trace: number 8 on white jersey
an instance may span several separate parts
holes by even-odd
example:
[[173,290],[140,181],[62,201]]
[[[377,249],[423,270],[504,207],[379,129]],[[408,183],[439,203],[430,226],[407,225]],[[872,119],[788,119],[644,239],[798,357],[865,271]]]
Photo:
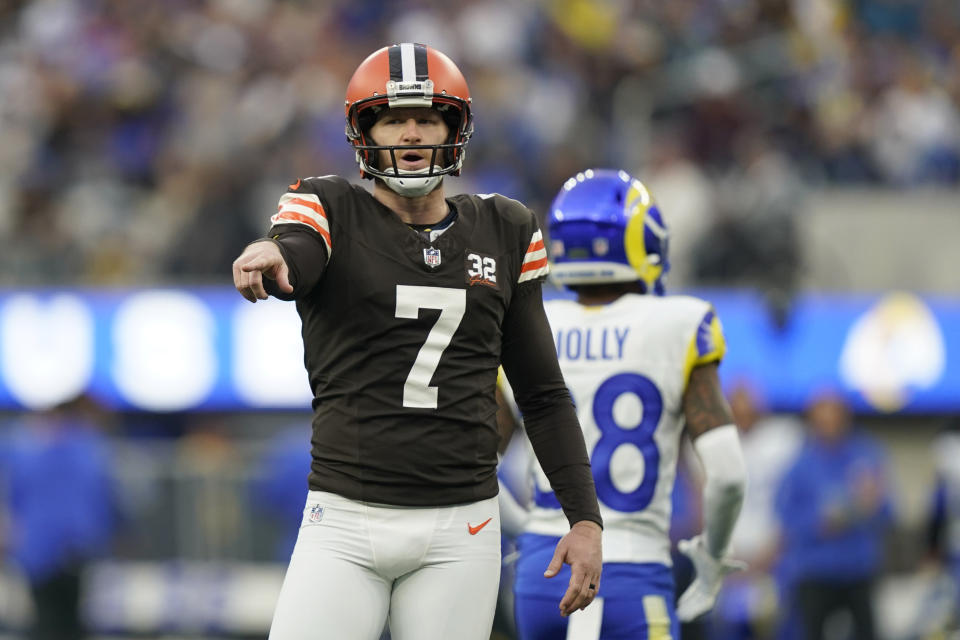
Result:
[[[590,457],[604,524],[604,562],[654,562],[670,565],[669,530],[672,492],[683,420],[682,399],[692,367],[721,359],[726,348],[719,322],[709,303],[687,296],[652,297],[630,294],[604,306],[586,307],[569,300],[552,300],[546,304],[561,367],[576,406]],[[531,474],[534,481],[534,504],[527,532],[560,537],[569,528],[545,477],[531,456]]]

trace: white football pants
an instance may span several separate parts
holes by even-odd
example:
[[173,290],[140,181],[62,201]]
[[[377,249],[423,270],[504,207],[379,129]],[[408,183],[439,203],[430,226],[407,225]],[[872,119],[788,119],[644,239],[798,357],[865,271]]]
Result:
[[420,508],[386,506],[350,500],[334,493],[310,491],[297,541],[281,590],[271,629],[269,640],[378,640],[388,619],[392,640],[489,640],[496,605],[500,570],[500,524],[497,497],[462,505]]

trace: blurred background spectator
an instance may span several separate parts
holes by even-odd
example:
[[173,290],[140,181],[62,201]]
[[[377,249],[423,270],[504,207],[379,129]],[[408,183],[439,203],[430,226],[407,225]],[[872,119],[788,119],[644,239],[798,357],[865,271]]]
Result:
[[[780,520],[783,544],[782,552],[792,610],[789,625],[800,624],[805,631],[802,637],[812,640],[832,637],[836,630],[827,630],[828,623],[853,625],[847,635],[862,640],[878,638],[873,602],[873,584],[884,568],[885,535],[892,520],[891,490],[886,455],[879,443],[853,425],[849,408],[842,396],[832,391],[823,391],[812,400],[807,413],[808,434],[802,448],[780,483],[776,498],[776,511]],[[838,612],[848,613],[849,620],[837,617]]]
[[[931,569],[938,576],[934,583],[939,586],[938,594],[931,594],[930,603],[945,605],[938,609],[933,606],[924,611],[927,618],[947,618],[946,622],[955,624],[960,616],[960,419],[954,418],[933,442],[932,455],[936,470],[936,479],[933,487],[931,505],[928,515],[927,526],[930,559],[933,565]],[[934,595],[946,596],[935,599]]]
[[309,447],[311,428],[308,422],[278,430],[267,445],[250,488],[253,497],[252,506],[272,524],[275,559],[280,562],[288,563],[296,541],[304,511],[306,488],[311,459]]
[[110,446],[103,431],[103,416],[88,398],[82,397],[43,413],[26,417],[8,436],[7,453],[0,471],[0,485],[6,488],[6,540],[0,539],[16,569],[22,573],[29,585],[33,601],[34,616],[28,637],[35,640],[75,640],[86,637],[85,622],[81,616],[81,575],[90,561],[108,555],[119,523],[117,491],[113,481]]

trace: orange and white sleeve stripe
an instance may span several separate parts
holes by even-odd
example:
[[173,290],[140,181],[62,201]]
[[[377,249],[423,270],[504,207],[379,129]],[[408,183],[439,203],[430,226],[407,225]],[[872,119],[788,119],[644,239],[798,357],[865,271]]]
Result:
[[532,235],[528,248],[524,257],[518,282],[521,283],[545,276],[549,273],[549,267],[541,230],[536,230]]
[[330,230],[326,212],[317,195],[308,193],[298,193],[288,192],[279,199],[278,212],[270,218],[272,224],[302,224],[315,230],[321,237],[326,247],[328,260],[332,249]]

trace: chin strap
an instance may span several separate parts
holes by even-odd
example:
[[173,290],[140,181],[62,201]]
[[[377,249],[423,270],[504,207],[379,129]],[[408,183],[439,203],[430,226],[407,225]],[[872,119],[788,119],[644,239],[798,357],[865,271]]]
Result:
[[[443,179],[443,175],[426,176],[430,169],[426,167],[415,171],[401,171],[399,176],[382,178],[385,184],[392,190],[402,196],[409,197],[417,197],[427,195],[439,186]],[[441,167],[434,165],[433,172],[440,171]]]

